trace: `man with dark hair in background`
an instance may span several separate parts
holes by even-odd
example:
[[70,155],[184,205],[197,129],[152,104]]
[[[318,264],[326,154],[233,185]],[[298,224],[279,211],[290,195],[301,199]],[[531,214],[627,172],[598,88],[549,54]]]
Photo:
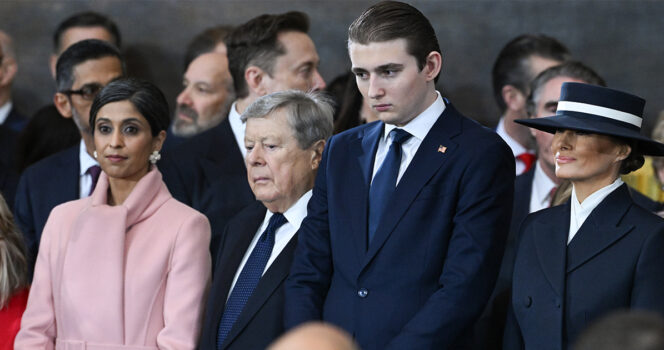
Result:
[[217,26],[206,30],[196,36],[188,46],[185,55],[186,64],[183,79],[183,89],[177,97],[176,102],[176,108],[163,151],[169,151],[187,139],[218,125],[226,118],[231,103],[234,99],[232,78],[229,71],[225,41],[232,28],[226,26]]
[[97,93],[109,82],[125,75],[124,61],[117,48],[106,42],[92,39],[80,41],[71,46],[60,55],[56,67],[56,77],[57,91],[54,96],[54,103],[60,114],[66,118],[72,118],[79,130],[81,137],[79,144],[41,160],[26,169],[20,179],[15,202],[15,219],[24,235],[32,265],[37,252],[42,231],[51,210],[59,204],[72,200],[90,196],[101,171],[94,156],[94,146],[89,121],[89,113],[92,102]]
[[24,128],[27,123],[27,118],[15,108],[12,102],[12,83],[18,71],[18,64],[12,38],[6,33],[0,30],[0,125],[3,125],[15,132],[19,132]]
[[363,125],[333,136],[326,147],[308,208],[308,215],[298,232],[299,240],[286,289],[285,321],[288,328],[317,318],[338,325],[353,335],[363,350],[408,349],[448,349],[467,342],[471,326],[485,306],[496,278],[509,222],[513,192],[514,162],[510,150],[498,135],[463,116],[436,90],[435,83],[442,66],[442,57],[435,32],[429,21],[420,11],[405,3],[386,1],[372,6],[353,22],[349,29],[349,53],[359,90],[378,115],[379,121]]
[[554,38],[540,34],[524,34],[513,39],[502,48],[494,64],[492,71],[492,81],[494,97],[502,114],[495,131],[505,140],[512,150],[516,161],[516,174],[522,174],[531,168],[536,158],[534,151],[533,139],[528,128],[513,122],[517,119],[526,118],[526,99],[529,94],[529,83],[542,71],[569,59],[570,54],[567,48]]
[[211,249],[214,263],[220,234],[229,219],[254,200],[246,178],[244,135],[245,124],[241,121],[240,116],[248,106],[260,97],[270,93],[291,89],[305,91],[322,89],[326,86],[318,71],[319,58],[314,43],[308,35],[309,21],[307,16],[300,12],[290,12],[277,15],[265,14],[254,18],[239,26],[231,33],[226,42],[229,65],[237,99],[232,104],[227,118],[217,126],[185,142],[161,161],[164,180],[175,198],[207,215],[212,227]]

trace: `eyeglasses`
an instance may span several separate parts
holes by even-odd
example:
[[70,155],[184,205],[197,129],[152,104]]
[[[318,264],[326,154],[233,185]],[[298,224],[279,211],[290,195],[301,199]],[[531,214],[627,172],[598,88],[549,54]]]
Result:
[[84,85],[79,89],[77,90],[65,90],[60,92],[64,94],[70,95],[74,94],[79,95],[84,99],[90,101],[94,99],[96,95],[100,92],[103,87],[101,84],[93,83]]

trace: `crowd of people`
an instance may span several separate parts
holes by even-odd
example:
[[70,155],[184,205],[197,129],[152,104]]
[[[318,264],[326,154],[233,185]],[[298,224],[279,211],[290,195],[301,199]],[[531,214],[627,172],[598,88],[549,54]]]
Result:
[[523,34],[508,42],[498,54],[492,72],[494,96],[502,115],[495,130],[467,118],[436,88],[444,57],[428,17],[409,4],[384,0],[366,9],[348,28],[348,52],[353,68],[327,84],[318,72],[320,58],[309,34],[309,18],[300,11],[259,15],[236,27],[218,25],[195,36],[186,48],[181,90],[171,115],[166,98],[154,83],[128,76],[119,28],[106,16],[93,12],[76,13],[56,28],[50,66],[57,89],[52,102],[28,119],[13,107],[10,88],[18,66],[9,34],[0,31],[0,349],[317,349],[321,350],[446,349],[611,349],[663,349],[664,340],[664,231],[662,183],[664,176],[664,120],[658,123],[652,140],[641,132],[645,99],[610,87],[596,71],[576,59],[561,41],[543,34]]

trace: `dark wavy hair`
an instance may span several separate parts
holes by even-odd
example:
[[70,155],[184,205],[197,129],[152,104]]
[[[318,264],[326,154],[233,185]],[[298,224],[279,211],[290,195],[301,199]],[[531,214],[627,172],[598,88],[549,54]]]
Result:
[[[105,105],[114,102],[125,101],[129,101],[136,109],[148,122],[150,126],[152,135],[155,136],[162,130],[167,130],[170,124],[170,116],[167,101],[160,89],[155,85],[147,81],[133,78],[121,78],[113,81],[103,88],[93,101],[90,112],[90,125],[94,126],[98,112]],[[94,134],[94,127],[92,129]]]

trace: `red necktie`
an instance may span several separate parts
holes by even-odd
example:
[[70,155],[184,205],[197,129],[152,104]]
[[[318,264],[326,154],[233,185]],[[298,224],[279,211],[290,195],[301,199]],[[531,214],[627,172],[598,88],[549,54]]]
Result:
[[522,153],[516,156],[516,158],[523,162],[525,164],[525,168],[524,173],[530,170],[534,163],[536,159],[536,157],[534,154],[525,152],[527,153]]
[[553,205],[553,203],[554,197],[558,188],[559,187],[553,187],[550,192],[548,197],[549,199],[549,207],[552,207]]

